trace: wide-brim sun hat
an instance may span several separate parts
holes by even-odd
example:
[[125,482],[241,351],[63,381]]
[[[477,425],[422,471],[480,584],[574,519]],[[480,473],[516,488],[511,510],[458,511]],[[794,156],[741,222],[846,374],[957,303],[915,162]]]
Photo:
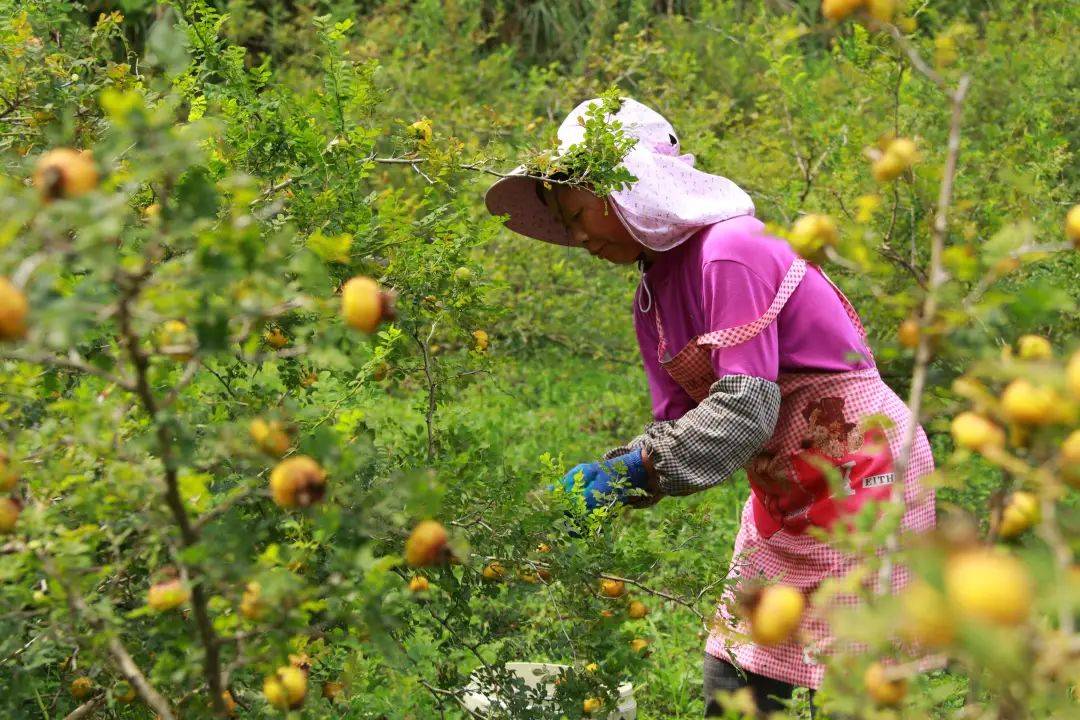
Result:
[[[731,180],[695,169],[693,154],[681,154],[679,139],[674,128],[662,115],[631,98],[622,96],[619,111],[605,115],[605,122],[620,121],[624,135],[638,140],[620,163],[637,179],[624,189],[611,191],[609,198],[616,214],[633,238],[646,247],[661,251],[677,246],[702,227],[734,217],[754,214],[754,206],[750,196]],[[494,215],[509,215],[506,227],[517,233],[553,244],[568,246],[575,245],[564,225],[542,201],[537,192],[538,177],[527,175],[526,165],[519,165],[490,186],[485,195],[486,208]],[[554,157],[555,162],[584,139],[585,129],[579,121],[592,105],[604,102],[599,97],[581,102],[563,121],[557,133],[559,144]]]

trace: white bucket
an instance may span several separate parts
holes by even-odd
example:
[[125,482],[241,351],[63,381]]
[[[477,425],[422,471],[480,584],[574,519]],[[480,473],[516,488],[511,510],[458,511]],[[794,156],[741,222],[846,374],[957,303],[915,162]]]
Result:
[[[505,665],[506,670],[521,678],[529,689],[533,689],[543,683],[548,697],[553,696],[555,691],[554,681],[570,667],[565,665],[542,663],[511,662]],[[474,678],[465,689],[462,699],[463,704],[470,710],[482,714],[499,705],[497,689],[481,687],[479,681]],[[619,696],[616,710],[599,720],[636,720],[636,701],[633,696],[633,689],[631,683],[624,683],[618,688]]]

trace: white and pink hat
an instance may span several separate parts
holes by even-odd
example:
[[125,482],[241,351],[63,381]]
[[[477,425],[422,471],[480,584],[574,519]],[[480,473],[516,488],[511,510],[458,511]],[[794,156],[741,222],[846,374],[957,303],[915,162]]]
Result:
[[[635,100],[623,97],[619,112],[605,116],[605,122],[620,121],[624,134],[638,140],[621,163],[637,180],[624,190],[613,191],[609,197],[618,217],[633,237],[644,246],[660,252],[677,246],[702,227],[737,216],[754,214],[754,206],[750,197],[731,180],[695,169],[693,154],[680,154],[680,144],[673,127],[663,116]],[[520,234],[559,245],[574,245],[566,228],[541,201],[536,191],[537,178],[526,175],[523,164],[490,186],[485,195],[486,206],[493,215],[509,215],[506,227]],[[602,100],[595,98],[581,103],[563,121],[558,131],[559,146],[555,157],[560,157],[584,138],[585,129],[578,121],[590,106]]]

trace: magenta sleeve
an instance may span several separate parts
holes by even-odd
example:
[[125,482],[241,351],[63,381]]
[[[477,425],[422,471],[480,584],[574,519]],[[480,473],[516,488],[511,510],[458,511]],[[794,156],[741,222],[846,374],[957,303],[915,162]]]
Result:
[[[716,259],[705,264],[702,275],[703,311],[707,332],[726,329],[749,323],[764,315],[778,291],[742,262]],[[718,379],[730,375],[746,375],[776,382],[779,372],[779,346],[777,324],[773,322],[751,339],[732,347],[714,349],[711,354],[712,363]]]
[[673,380],[667,372],[660,366],[657,353],[658,341],[658,333],[651,314],[634,313],[634,323],[644,368],[651,396],[654,421],[674,420],[681,417],[696,404],[681,386]]

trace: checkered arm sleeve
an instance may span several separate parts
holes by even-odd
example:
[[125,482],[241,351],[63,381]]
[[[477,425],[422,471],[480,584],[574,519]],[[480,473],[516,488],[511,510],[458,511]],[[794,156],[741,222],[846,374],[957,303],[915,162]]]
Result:
[[696,407],[675,421],[649,426],[640,442],[650,455],[656,470],[660,493],[668,495],[687,495],[707,489],[720,483],[749,461],[771,436],[777,421],[781,398],[778,385],[762,378],[745,375],[726,375],[713,384],[707,397]]
[[649,432],[661,426],[669,425],[676,421],[670,420],[649,422],[646,426],[644,432],[625,444],[607,452],[602,456],[602,460],[609,460],[628,453],[632,450],[641,448],[643,443]]

